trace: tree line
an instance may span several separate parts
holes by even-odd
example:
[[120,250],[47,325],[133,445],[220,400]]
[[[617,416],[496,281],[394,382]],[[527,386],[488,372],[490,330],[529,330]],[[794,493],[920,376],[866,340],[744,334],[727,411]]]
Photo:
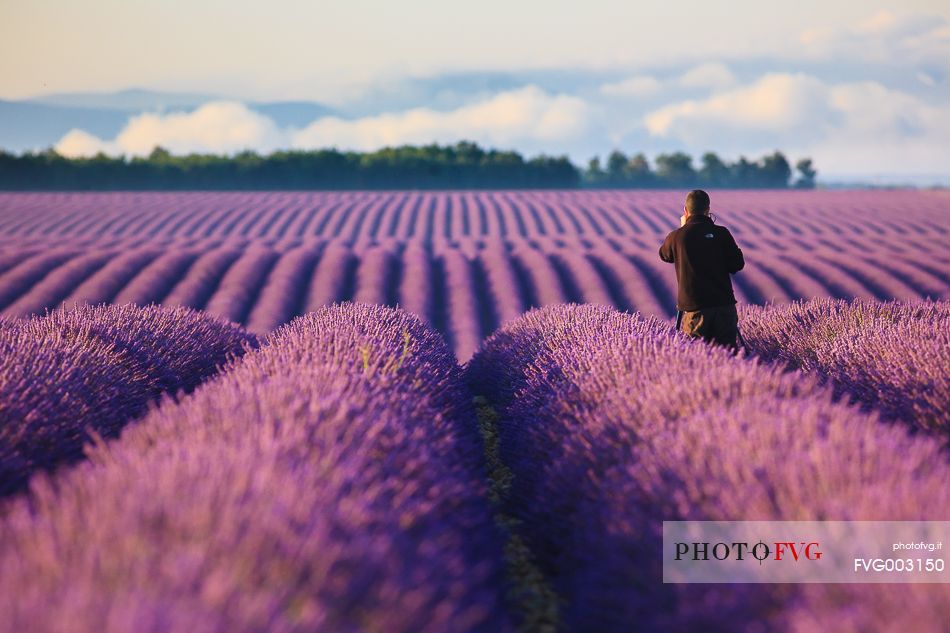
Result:
[[691,156],[680,152],[656,156],[654,169],[642,153],[629,158],[618,150],[611,153],[602,167],[599,158],[592,158],[585,170],[577,167],[565,156],[540,155],[529,159],[514,151],[487,150],[467,140],[456,144],[390,147],[371,152],[340,151],[336,149],[277,151],[265,156],[249,150],[231,156],[204,154],[175,155],[158,146],[146,157],[107,156],[101,153],[93,157],[67,158],[50,149],[18,155],[0,150],[0,190],[177,190],[388,189],[510,188],[514,189],[604,187],[658,188],[673,187],[814,187],[816,173],[808,158],[797,161],[798,176],[793,182],[789,161],[778,151],[753,163],[741,157],[736,163],[726,163],[710,152],[703,155],[700,168],[693,168]]
[[598,156],[591,159],[584,174],[584,181],[587,185],[596,187],[667,188],[699,187],[712,188],[814,188],[817,172],[810,158],[799,159],[795,164],[796,174],[794,179],[790,163],[780,151],[776,151],[753,162],[743,156],[731,163],[724,161],[714,152],[707,152],[702,155],[698,168],[694,167],[692,157],[682,152],[662,154],[655,157],[655,167],[651,167],[645,155],[640,153],[630,157],[615,149],[607,158],[603,166]]

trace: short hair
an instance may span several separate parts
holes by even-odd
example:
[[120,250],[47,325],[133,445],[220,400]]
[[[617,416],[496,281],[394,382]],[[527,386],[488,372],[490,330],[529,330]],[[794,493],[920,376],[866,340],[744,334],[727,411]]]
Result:
[[686,197],[686,208],[689,214],[695,214],[704,213],[710,209],[710,197],[705,191],[698,189],[689,192]]

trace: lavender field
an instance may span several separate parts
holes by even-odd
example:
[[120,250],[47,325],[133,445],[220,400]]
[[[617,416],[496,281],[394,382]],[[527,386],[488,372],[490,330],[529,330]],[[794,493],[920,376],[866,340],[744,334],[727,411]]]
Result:
[[[570,631],[627,631],[633,626],[649,631],[937,631],[950,619],[950,585],[682,585],[661,583],[662,520],[899,520],[948,519],[950,466],[943,437],[907,433],[902,425],[888,424],[834,400],[832,392],[815,375],[786,373],[783,367],[732,357],[727,351],[684,339],[670,324],[593,305],[566,305],[536,309],[495,332],[466,367],[470,386],[490,405],[498,429],[501,459],[512,472],[505,509],[519,520],[544,573],[563,602],[560,620]],[[909,358],[907,370],[937,377],[944,413],[950,405],[950,337],[942,335],[945,346],[922,362]]]
[[590,192],[1,194],[0,209],[0,632],[388,632],[879,631],[937,633],[950,621],[950,584],[664,585],[659,552],[664,520],[950,520],[950,194],[924,191],[714,191],[713,212],[734,233],[747,261],[735,281],[746,348],[739,356],[682,336],[672,325],[675,277],[655,251],[682,209],[680,192]]
[[[0,314],[16,317],[42,313],[46,308],[89,302],[179,305],[204,310],[263,334],[321,305],[350,300],[405,307],[442,333],[460,361],[469,359],[483,338],[530,307],[566,302],[600,303],[648,315],[671,317],[676,284],[672,267],[659,262],[656,251],[665,234],[677,225],[683,194],[675,191],[499,192],[42,193],[0,194]],[[936,191],[714,191],[712,212],[734,233],[750,264],[734,279],[739,302],[755,304],[812,297],[906,299],[950,297],[950,193]]]

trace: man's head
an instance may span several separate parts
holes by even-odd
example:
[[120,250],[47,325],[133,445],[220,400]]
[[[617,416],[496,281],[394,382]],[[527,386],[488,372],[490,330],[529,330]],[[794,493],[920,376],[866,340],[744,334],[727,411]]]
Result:
[[692,215],[708,214],[710,209],[710,199],[708,194],[704,190],[697,189],[689,192],[686,197],[685,210],[687,214]]

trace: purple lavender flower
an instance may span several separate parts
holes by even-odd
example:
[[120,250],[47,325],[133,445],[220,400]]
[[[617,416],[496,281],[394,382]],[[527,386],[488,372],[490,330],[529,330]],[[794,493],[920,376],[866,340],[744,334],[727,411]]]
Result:
[[741,358],[677,334],[668,323],[590,305],[557,305],[531,311],[492,334],[466,368],[474,391],[487,397],[499,415],[501,455],[514,476],[507,511],[520,519],[527,540],[564,601],[567,630],[627,631],[633,623],[647,630],[734,630],[753,626],[765,630],[829,630],[843,620],[857,630],[874,628],[881,622],[903,630],[938,631],[950,615],[950,601],[944,585],[840,585],[832,591],[802,586],[740,586],[664,585],[660,565],[662,520],[946,519],[944,508],[950,507],[950,467],[935,438],[909,435],[902,427],[882,424],[876,417],[834,401],[832,392],[815,377]]
[[376,306],[349,304],[324,307],[276,331],[261,348],[178,403],[167,400],[114,442],[93,447],[88,461],[52,480],[36,481],[31,499],[17,500],[0,521],[0,631],[160,631],[175,628],[205,631],[509,631],[502,603],[501,547],[486,498],[472,402],[453,357],[441,337],[407,312]]
[[742,332],[751,351],[766,360],[779,362],[815,375],[832,384],[837,395],[845,395],[865,408],[880,411],[886,418],[904,421],[923,429],[947,434],[950,429],[950,301],[895,301],[853,300],[814,299],[807,302],[762,307],[746,306],[741,314]]
[[190,391],[232,357],[243,353],[254,339],[238,327],[207,315],[182,308],[172,309],[150,306],[142,308],[130,306],[84,306],[71,310],[57,310],[43,317],[11,321],[0,332],[0,495],[20,490],[35,470],[51,470],[60,464],[77,460],[92,434],[107,437],[116,436],[123,426],[143,413],[148,403],[165,393],[173,394],[181,390]]

